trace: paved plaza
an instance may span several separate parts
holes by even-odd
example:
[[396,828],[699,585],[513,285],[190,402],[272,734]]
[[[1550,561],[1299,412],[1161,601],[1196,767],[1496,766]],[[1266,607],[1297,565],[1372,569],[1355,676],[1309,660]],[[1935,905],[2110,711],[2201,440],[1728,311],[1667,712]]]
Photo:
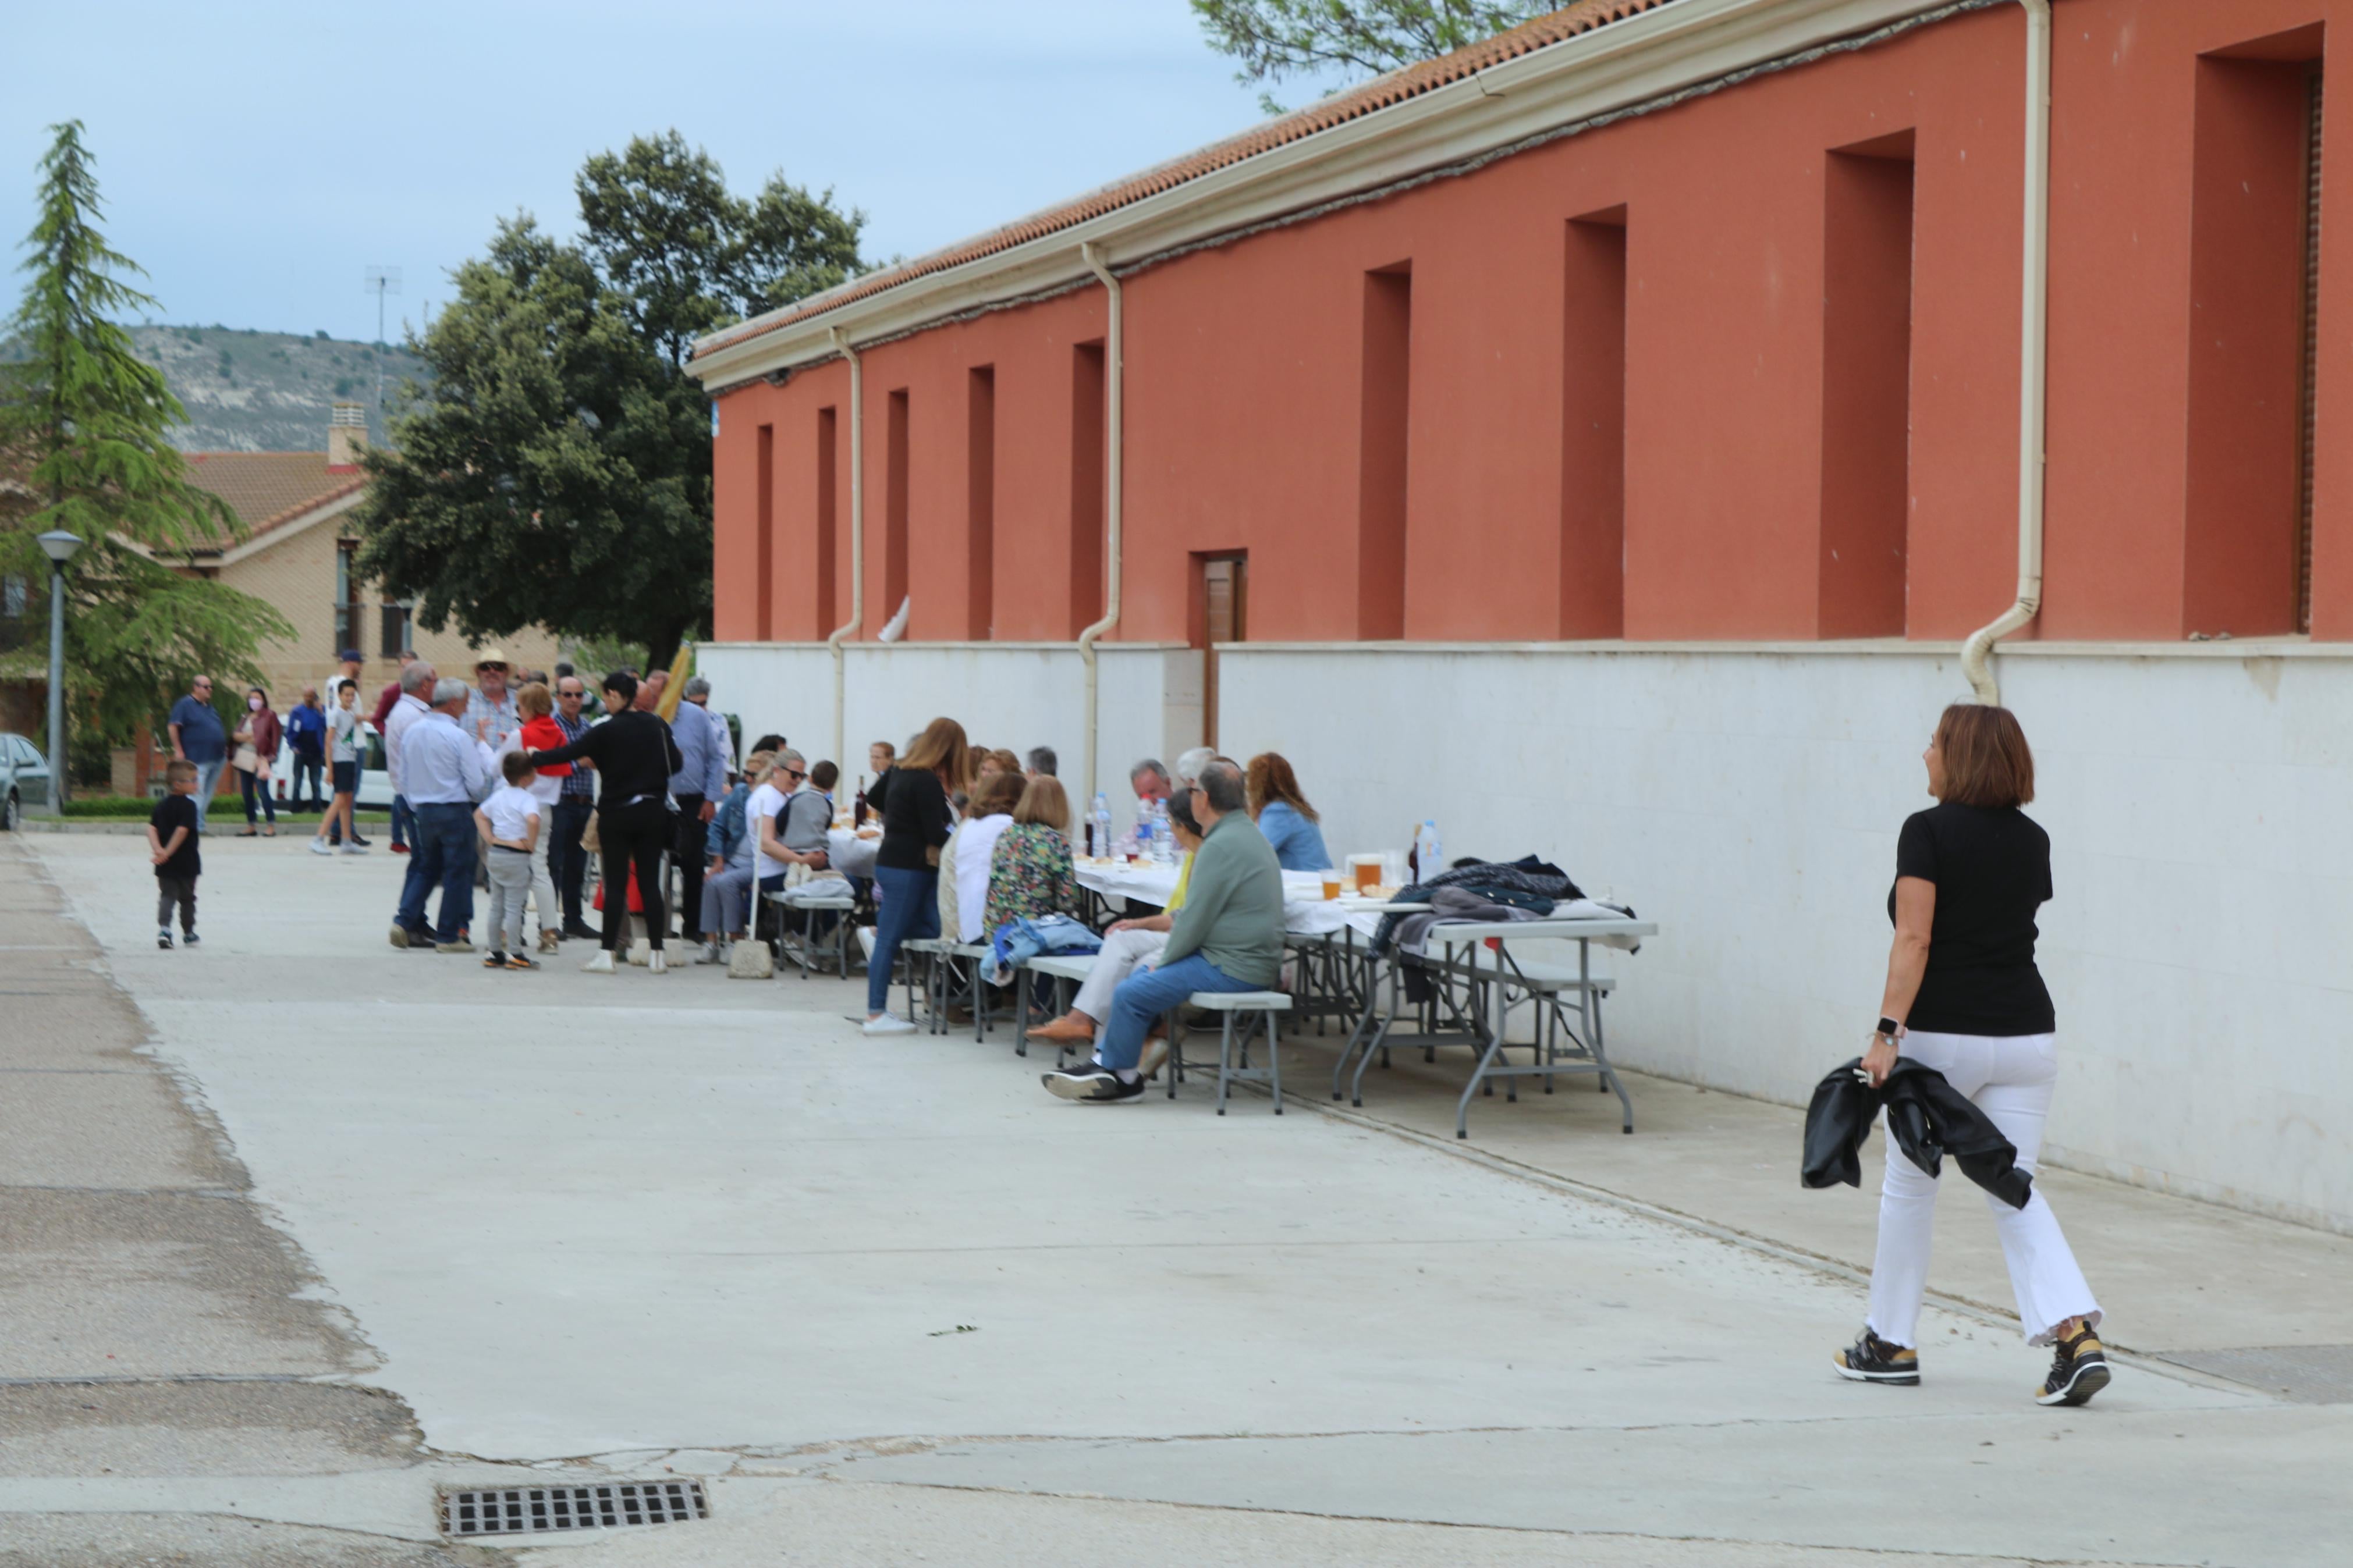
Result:
[[2353,1241],[2058,1172],[2046,1184],[2109,1310],[2120,1373],[2092,1407],[2049,1412],[2028,1401],[2044,1358],[2021,1346],[1979,1198],[1948,1182],[1920,1388],[1856,1388],[1832,1376],[1828,1355],[1858,1323],[1876,1194],[1877,1139],[1864,1193],[1798,1191],[1795,1112],[1635,1075],[1636,1136],[1589,1091],[1480,1102],[1467,1146],[1447,1138],[1460,1062],[1377,1071],[1361,1112],[1330,1107],[1316,1081],[1335,1041],[1287,1045],[1292,1112],[1247,1094],[1220,1120],[1205,1088],[1101,1110],[1050,1100],[1005,1037],[860,1038],[860,991],[833,980],[730,981],[717,969],[585,977],[586,943],[528,976],[385,944],[401,861],[310,858],[298,840],[207,843],[199,951],[154,949],[152,877],[134,838],[24,833],[0,841],[0,1562],[419,1564],[500,1561],[437,1533],[436,1488],[692,1476],[710,1489],[709,1520],[521,1552],[526,1563],[1593,1563],[1598,1564],[2338,1563],[2352,1526],[2353,1402],[2214,1375],[2217,1354],[2353,1342]]

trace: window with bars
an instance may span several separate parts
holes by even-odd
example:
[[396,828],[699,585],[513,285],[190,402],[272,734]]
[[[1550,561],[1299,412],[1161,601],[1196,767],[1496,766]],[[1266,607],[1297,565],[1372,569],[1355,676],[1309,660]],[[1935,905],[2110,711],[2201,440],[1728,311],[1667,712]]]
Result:
[[359,598],[359,580],[356,564],[360,543],[355,540],[340,540],[337,548],[333,613],[337,650],[356,650],[365,654],[359,629],[364,621],[363,607]]

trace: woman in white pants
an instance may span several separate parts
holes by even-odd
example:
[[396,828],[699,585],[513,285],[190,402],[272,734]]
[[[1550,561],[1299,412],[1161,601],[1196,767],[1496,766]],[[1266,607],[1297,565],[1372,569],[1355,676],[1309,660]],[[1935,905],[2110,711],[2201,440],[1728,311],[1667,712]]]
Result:
[[[1896,927],[1880,1016],[1862,1065],[1875,1085],[1883,1083],[1901,1054],[1936,1070],[1979,1108],[2015,1147],[2019,1169],[2035,1171],[2057,1071],[2052,1004],[2034,962],[2035,912],[2052,895],[2048,835],[2018,808],[2033,799],[2032,756],[2014,715],[1999,707],[1958,703],[1946,710],[1925,754],[1929,792],[1941,804],[1908,817],[1900,834],[1890,914]],[[2103,1315],[2040,1188],[2020,1210],[1988,1194],[2029,1343],[2056,1346],[2052,1370],[2033,1396],[2042,1405],[2083,1405],[2112,1376],[2095,1331]],[[1862,1338],[1833,1358],[1841,1375],[1858,1381],[1916,1385],[1920,1375],[1916,1330],[1929,1263],[1936,1182],[1889,1146],[1867,1320]]]
[[[1163,912],[1150,917],[1118,921],[1107,928],[1103,945],[1087,977],[1076,994],[1071,1013],[1029,1032],[1029,1039],[1060,1047],[1093,1044],[1102,1020],[1108,1018],[1113,994],[1136,967],[1155,963],[1166,945],[1174,917],[1186,901],[1193,853],[1201,843],[1201,831],[1190,809],[1191,785],[1181,785],[1166,802],[1178,847],[1185,855],[1176,887]],[[1165,1037],[1148,1039],[1138,1068],[1148,1078],[1165,1062],[1167,1048]]]

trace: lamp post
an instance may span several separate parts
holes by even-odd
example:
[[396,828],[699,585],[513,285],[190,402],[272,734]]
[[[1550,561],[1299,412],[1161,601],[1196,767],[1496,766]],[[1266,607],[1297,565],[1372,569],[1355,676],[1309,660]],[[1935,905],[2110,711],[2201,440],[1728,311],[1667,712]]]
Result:
[[52,563],[48,690],[49,798],[52,814],[61,815],[66,802],[68,773],[63,702],[64,666],[64,568],[85,542],[69,531],[58,530],[37,535],[37,542]]

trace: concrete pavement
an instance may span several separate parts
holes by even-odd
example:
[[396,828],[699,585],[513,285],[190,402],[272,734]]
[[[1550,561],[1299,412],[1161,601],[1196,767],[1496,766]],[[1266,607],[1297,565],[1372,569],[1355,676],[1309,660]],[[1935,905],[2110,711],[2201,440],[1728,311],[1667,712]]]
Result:
[[[422,1438],[350,1464],[310,1442],[265,1492],[258,1462],[193,1478],[125,1447],[108,1478],[54,1417],[0,1486],[0,1534],[20,1520],[164,1510],[184,1523],[262,1508],[288,1528],[379,1529],[428,1543],[432,1483],[448,1477],[703,1475],[713,1519],[533,1555],[545,1563],[1048,1561],[1738,1563],[1996,1561],[2294,1563],[2332,1561],[2353,1446],[2353,1406],[2302,1405],[2143,1359],[2088,1411],[2045,1413],[2024,1400],[2042,1364],[1980,1310],[2008,1300],[1966,1240],[1981,1212],[1947,1222],[1953,1310],[1930,1310],[1923,1388],[1851,1388],[1825,1363],[1862,1310],[1847,1263],[1871,1205],[1856,1194],[1799,1194],[1824,1221],[1789,1218],[1795,1147],[1774,1148],[1776,1110],[1714,1096],[1720,1136],[1663,1111],[1675,1086],[1639,1085],[1633,1140],[1482,1105],[1471,1160],[1396,1126],[1239,1105],[1219,1120],[1203,1091],[1100,1110],[1050,1100],[1003,1043],[858,1037],[856,988],[828,981],[730,982],[713,970],[584,977],[581,945],[529,976],[385,945],[399,861],[312,858],[287,840],[208,843],[200,951],[153,949],[152,879],[133,846],[60,837],[35,847],[196,1109],[284,1236],[290,1273],[239,1303],[119,1305],[125,1325],[193,1316],[257,1368],[288,1332],[271,1314],[309,1313],[341,1335],[300,1365],[302,1389],[406,1402]],[[102,1103],[48,1100],[5,1176],[240,1184],[176,1153],[152,1080]],[[2143,1307],[2166,1333],[2135,1342],[2147,1279],[2095,1280],[2128,1343],[2242,1345],[2342,1342],[2325,1308],[2346,1244],[2279,1226],[2247,1255],[2293,1260],[2284,1316]],[[65,1316],[87,1281],[37,1262],[0,1305],[9,1330]],[[2122,1259],[2137,1251],[2131,1203],[2099,1211]],[[2219,1282],[2244,1260],[2188,1240]],[[174,1192],[170,1240],[205,1202]],[[96,1341],[58,1352],[84,1371]]]

